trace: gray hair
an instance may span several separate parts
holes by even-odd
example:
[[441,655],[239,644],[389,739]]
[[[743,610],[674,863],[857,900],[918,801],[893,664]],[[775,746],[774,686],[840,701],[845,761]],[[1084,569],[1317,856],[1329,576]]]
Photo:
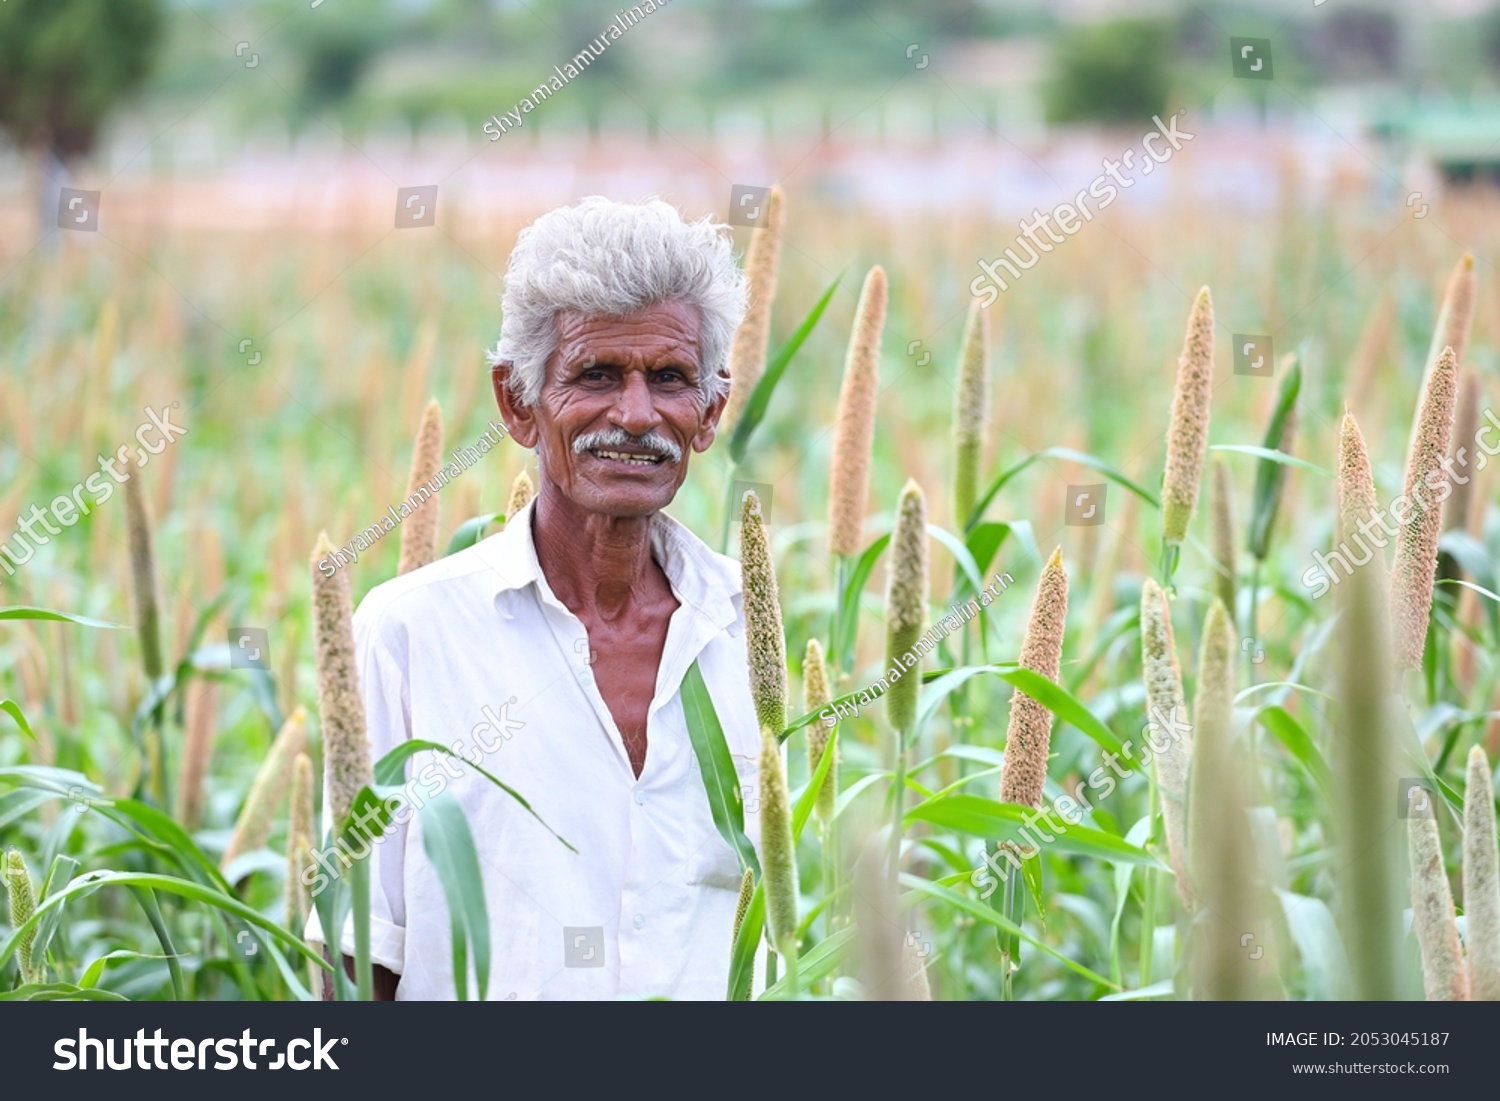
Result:
[[662,302],[679,301],[697,308],[700,319],[698,364],[702,394],[708,402],[728,392],[726,369],[732,336],[744,317],[747,296],[746,281],[733,257],[727,227],[709,217],[687,223],[673,206],[654,198],[633,205],[592,195],[573,206],[551,210],[521,231],[509,258],[502,301],[503,320],[498,345],[487,357],[491,367],[504,361],[513,365],[508,384],[521,405],[535,405],[544,383],[546,363],[557,348],[556,314],[572,309],[590,317],[625,317]]

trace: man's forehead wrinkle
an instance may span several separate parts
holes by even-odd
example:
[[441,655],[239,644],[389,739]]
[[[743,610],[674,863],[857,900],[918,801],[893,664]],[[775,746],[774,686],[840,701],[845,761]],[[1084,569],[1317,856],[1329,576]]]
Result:
[[561,311],[555,321],[560,334],[570,334],[572,339],[576,339],[602,327],[613,327],[622,322],[630,323],[632,331],[648,328],[666,332],[675,337],[685,338],[693,333],[692,315],[680,316],[676,312],[656,311],[648,318],[639,313],[621,316],[603,315],[584,315],[576,311]]
[[[560,317],[558,347],[564,367],[572,367],[590,361],[604,363],[641,359],[656,361],[670,360],[676,365],[698,369],[698,341],[692,338],[691,326],[673,318],[658,315],[651,321],[626,329],[612,329],[623,319],[606,317],[582,318],[571,323]],[[606,339],[600,340],[599,328],[611,327]]]

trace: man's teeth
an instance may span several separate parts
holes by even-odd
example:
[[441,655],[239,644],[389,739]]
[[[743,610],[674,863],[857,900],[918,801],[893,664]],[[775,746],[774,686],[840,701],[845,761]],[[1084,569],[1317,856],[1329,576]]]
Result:
[[593,453],[598,457],[630,463],[636,465],[655,465],[662,461],[662,456],[646,456],[609,450],[597,449]]

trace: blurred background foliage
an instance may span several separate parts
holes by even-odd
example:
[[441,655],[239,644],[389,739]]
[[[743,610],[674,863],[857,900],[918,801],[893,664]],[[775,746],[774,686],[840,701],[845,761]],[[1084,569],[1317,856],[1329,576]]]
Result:
[[[919,6],[883,0],[671,0],[670,14],[605,54],[590,70],[602,75],[570,92],[591,122],[611,103],[630,102],[654,114],[668,97],[684,97],[711,114],[751,100],[758,106],[857,93],[882,94],[911,69],[908,46],[964,63],[943,70],[952,89],[975,91],[1051,123],[1117,124],[1156,112],[1172,97],[1202,102],[1265,91],[1226,80],[1225,40],[1231,35],[1275,37],[1277,83],[1294,91],[1376,87],[1407,100],[1464,102],[1494,94],[1500,81],[1500,9],[1454,0],[1423,6],[1372,0],[1325,9],[1285,2],[1173,4],[940,1]],[[184,106],[245,127],[274,118],[300,131],[312,116],[327,116],[353,135],[394,118],[415,129],[437,116],[457,115],[471,128],[513,104],[611,22],[620,7],[595,0],[326,0],[315,6],[296,0],[9,0],[0,10],[0,124],[19,143],[50,141],[65,158],[88,151],[106,108],[133,103],[164,112]],[[253,59],[262,81],[229,81],[234,65]],[[144,99],[130,99],[144,79]]]
[[1049,121],[1062,122],[1094,120],[1112,123],[1130,123],[1164,112],[1172,83],[1177,31],[1169,22],[1140,20],[1111,22],[1074,28],[1059,36],[1054,53],[1045,96]]

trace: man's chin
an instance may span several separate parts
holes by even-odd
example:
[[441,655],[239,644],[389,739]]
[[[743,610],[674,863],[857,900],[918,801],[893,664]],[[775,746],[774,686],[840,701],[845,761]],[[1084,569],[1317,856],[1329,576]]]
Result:
[[619,519],[650,517],[671,503],[675,496],[678,484],[674,482],[669,484],[645,484],[606,486],[588,486],[576,499],[577,505],[587,511]]

